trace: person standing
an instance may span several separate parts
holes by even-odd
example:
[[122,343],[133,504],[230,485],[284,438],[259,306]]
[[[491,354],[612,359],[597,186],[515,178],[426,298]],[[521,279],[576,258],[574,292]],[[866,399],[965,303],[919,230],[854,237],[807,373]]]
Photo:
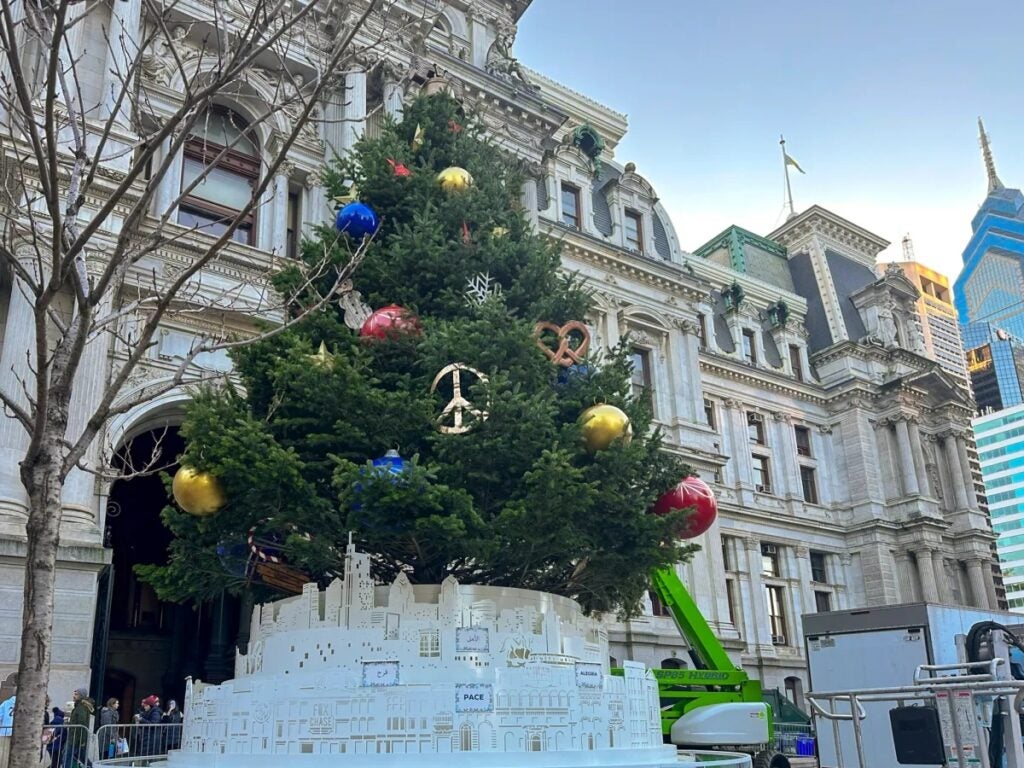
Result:
[[6,736],[8,737],[12,735],[13,721],[13,715],[16,702],[16,695],[13,695],[0,704],[0,737]]
[[73,694],[73,705],[69,720],[70,727],[66,735],[67,739],[67,745],[64,751],[64,768],[85,768],[89,734],[94,707],[93,702],[88,697],[88,692],[86,688],[77,688]]
[[155,695],[151,695],[142,700],[142,711],[134,716],[135,722],[140,725],[139,743],[139,755],[143,756],[160,754],[163,746],[160,734],[163,712],[160,706],[160,699]]
[[179,749],[181,742],[181,737],[183,717],[181,710],[178,708],[175,700],[172,699],[168,701],[168,710],[163,714],[162,722],[169,726],[166,730],[166,750]]
[[99,713],[99,753],[102,759],[111,759],[115,757],[116,746],[118,736],[116,727],[119,721],[119,702],[117,698],[111,697],[101,709]]

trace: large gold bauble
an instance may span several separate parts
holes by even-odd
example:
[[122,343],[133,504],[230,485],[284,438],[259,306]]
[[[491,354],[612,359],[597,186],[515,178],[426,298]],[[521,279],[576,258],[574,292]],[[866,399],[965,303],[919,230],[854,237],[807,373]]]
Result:
[[473,179],[469,172],[462,168],[453,166],[445,169],[438,174],[437,180],[442,189],[449,194],[462,192],[469,188],[473,183]]
[[582,430],[586,449],[591,453],[607,449],[615,440],[621,440],[624,445],[629,444],[632,438],[632,428],[628,416],[620,409],[614,406],[606,404],[599,404],[586,409],[581,416]]
[[212,516],[226,503],[226,498],[222,488],[216,477],[206,472],[200,472],[189,466],[181,466],[173,478],[172,487],[173,496],[178,505],[189,514],[201,517]]

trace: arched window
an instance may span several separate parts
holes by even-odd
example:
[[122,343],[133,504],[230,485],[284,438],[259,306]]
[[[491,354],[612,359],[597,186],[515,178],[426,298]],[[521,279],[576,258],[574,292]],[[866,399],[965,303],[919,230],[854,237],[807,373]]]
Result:
[[800,678],[793,676],[785,678],[784,682],[786,698],[798,707],[802,707],[803,703],[802,682]]
[[[199,117],[184,148],[182,190],[187,189],[199,178],[180,204],[178,219],[180,224],[198,229],[208,234],[216,236],[224,232],[229,222],[250,202],[260,169],[259,155],[253,132],[242,118],[230,110],[214,107]],[[252,245],[255,229],[255,205],[233,233],[233,240]]]
[[662,660],[661,665],[661,669],[686,669],[687,665],[684,661],[674,657]]

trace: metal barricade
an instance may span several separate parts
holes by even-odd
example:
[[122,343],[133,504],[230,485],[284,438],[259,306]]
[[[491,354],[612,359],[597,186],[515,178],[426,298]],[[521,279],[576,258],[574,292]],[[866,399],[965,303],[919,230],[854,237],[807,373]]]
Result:
[[796,756],[800,754],[797,749],[797,740],[803,738],[814,736],[814,729],[810,724],[798,723],[783,723],[775,722],[774,727],[775,741],[774,746],[777,751],[790,756]]
[[[40,732],[38,765],[42,768],[87,768],[94,755],[91,734],[87,727],[78,725],[43,726]],[[8,728],[5,733],[0,733],[0,768],[7,768],[10,757],[11,736]]]
[[95,737],[96,754],[102,765],[146,765],[154,758],[163,759],[170,750],[178,749],[181,743],[182,725],[165,723],[159,724],[142,724],[104,725],[97,732]]

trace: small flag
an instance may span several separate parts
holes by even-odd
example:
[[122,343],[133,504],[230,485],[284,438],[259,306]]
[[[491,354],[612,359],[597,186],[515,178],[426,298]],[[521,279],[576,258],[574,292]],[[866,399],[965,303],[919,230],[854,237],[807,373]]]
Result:
[[792,166],[801,173],[805,175],[805,172],[800,166],[795,159],[792,158],[789,154],[784,152],[785,161],[787,165]]
[[420,150],[424,142],[424,131],[421,124],[417,124],[411,143],[411,147],[412,151],[416,152]]

